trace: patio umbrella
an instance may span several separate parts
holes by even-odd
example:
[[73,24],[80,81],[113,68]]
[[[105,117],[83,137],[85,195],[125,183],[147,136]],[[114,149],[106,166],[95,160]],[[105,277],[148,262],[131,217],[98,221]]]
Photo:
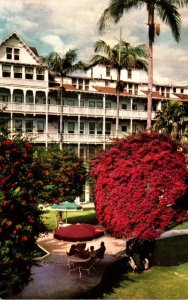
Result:
[[67,212],[70,211],[81,211],[83,210],[82,206],[79,205],[74,202],[64,201],[66,202],[63,202],[59,204],[54,204],[48,207],[49,210],[55,211],[59,211],[66,212],[66,224],[67,222]]

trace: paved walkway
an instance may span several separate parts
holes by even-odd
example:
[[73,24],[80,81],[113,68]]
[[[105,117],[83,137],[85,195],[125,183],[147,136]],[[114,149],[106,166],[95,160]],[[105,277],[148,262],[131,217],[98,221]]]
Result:
[[[13,299],[69,299],[78,298],[80,294],[87,292],[96,286],[101,282],[105,268],[120,259],[120,252],[125,249],[125,241],[121,239],[116,239],[108,236],[104,236],[95,240],[87,242],[87,247],[94,245],[97,249],[102,241],[104,241],[107,249],[104,258],[97,267],[97,268],[88,275],[86,271],[80,279],[78,272],[71,272],[69,275],[67,263],[67,255],[66,253],[70,248],[71,243],[54,239],[52,232],[46,236],[39,238],[38,243],[47,250],[49,251],[50,255],[40,262],[38,267],[34,266],[32,269],[33,280],[24,289],[21,294]],[[188,230],[172,230],[162,234],[160,238],[165,238],[165,237],[183,234],[188,234]]]
[[71,299],[79,297],[80,294],[87,292],[96,286],[101,282],[105,268],[120,259],[119,252],[125,249],[125,241],[121,239],[116,239],[108,236],[104,236],[95,240],[86,242],[88,247],[93,244],[96,250],[100,245],[101,241],[105,242],[106,250],[104,259],[98,264],[96,269],[91,271],[92,272],[88,275],[87,271],[82,273],[82,278],[80,278],[77,271],[69,273],[67,262],[67,256],[66,252],[70,249],[71,242],[60,241],[53,238],[53,233],[51,233],[38,239],[38,243],[50,253],[50,255],[40,262],[39,267],[34,266],[32,269],[33,282],[32,280],[17,297],[13,299]]

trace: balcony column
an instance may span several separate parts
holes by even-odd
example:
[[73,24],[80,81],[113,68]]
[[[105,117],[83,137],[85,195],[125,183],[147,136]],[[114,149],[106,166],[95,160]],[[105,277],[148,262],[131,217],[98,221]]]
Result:
[[31,91],[33,92],[33,107],[34,117],[36,113],[36,91],[35,90]]
[[103,150],[105,150],[106,146],[106,98],[104,93],[103,98]]
[[130,98],[131,113],[130,124],[130,132],[132,135],[133,129],[133,98]]
[[[78,127],[77,125],[78,138],[79,142],[78,140],[78,157],[80,157],[80,137],[79,139],[80,135],[80,113],[78,116]],[[81,94],[78,94],[78,102],[79,112],[80,110],[80,106]]]
[[25,116],[26,108],[26,94],[27,92],[24,88],[23,93],[23,102],[24,106],[23,107],[24,114]]
[[46,129],[45,142],[46,149],[48,146],[48,91],[45,92],[46,100],[46,126],[45,124]]
[[12,88],[10,88],[10,95],[11,109],[11,115],[10,126],[11,138],[12,140],[13,134],[13,93],[14,89]]

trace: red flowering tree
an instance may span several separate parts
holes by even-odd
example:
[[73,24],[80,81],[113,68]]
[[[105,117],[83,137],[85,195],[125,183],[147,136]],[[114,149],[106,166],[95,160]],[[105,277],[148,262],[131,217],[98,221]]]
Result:
[[149,134],[145,133],[141,133],[125,139],[116,140],[112,146],[105,152],[99,155],[93,162],[92,174],[95,181],[95,198],[96,214],[99,222],[110,232],[117,237],[136,237],[145,240],[157,238],[173,222],[179,222],[183,221],[186,214],[185,204],[188,193],[188,173],[183,152],[179,151],[177,143],[171,140],[168,136],[154,133]]
[[5,297],[9,296],[13,293],[17,293],[29,282],[31,271],[31,267],[34,263],[34,253],[36,250],[36,240],[40,234],[47,231],[41,219],[42,211],[38,208],[38,204],[42,202],[52,202],[56,201],[53,185],[53,180],[45,164],[42,164],[34,159],[33,154],[33,148],[31,144],[18,138],[14,141],[1,137],[0,144],[0,296]]

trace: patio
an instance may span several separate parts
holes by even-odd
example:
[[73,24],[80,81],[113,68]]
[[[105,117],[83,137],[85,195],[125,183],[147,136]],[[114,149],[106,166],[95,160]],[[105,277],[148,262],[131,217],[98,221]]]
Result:
[[33,280],[24,289],[20,294],[14,297],[14,299],[73,299],[97,286],[102,281],[103,273],[107,266],[114,263],[122,257],[118,253],[124,249],[126,241],[106,236],[104,236],[95,240],[87,242],[87,248],[94,244],[94,248],[98,248],[101,242],[104,241],[106,246],[105,258],[99,263],[98,267],[89,274],[85,271],[80,279],[79,273],[75,271],[69,274],[67,253],[65,252],[69,250],[71,243],[69,242],[59,241],[53,238],[53,233],[51,233],[46,236],[41,237],[38,241],[39,245],[46,249],[51,254],[42,261],[40,263],[40,267],[36,266],[32,268]]

